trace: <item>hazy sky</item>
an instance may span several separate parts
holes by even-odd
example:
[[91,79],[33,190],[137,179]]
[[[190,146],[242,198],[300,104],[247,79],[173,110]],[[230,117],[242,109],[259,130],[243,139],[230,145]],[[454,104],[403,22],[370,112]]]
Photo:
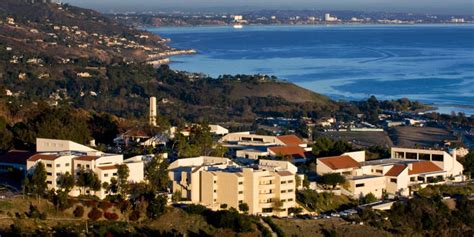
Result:
[[308,8],[322,10],[356,10],[375,11],[402,12],[460,14],[474,14],[474,0],[64,0],[62,1],[79,6],[98,9],[103,11],[116,10],[122,10],[139,11],[143,10],[178,9],[195,9],[215,7],[251,7],[271,9],[283,9],[287,8],[298,9],[306,9]]

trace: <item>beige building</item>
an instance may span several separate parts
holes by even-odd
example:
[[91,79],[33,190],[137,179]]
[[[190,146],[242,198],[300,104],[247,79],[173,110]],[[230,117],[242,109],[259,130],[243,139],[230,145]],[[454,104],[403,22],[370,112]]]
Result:
[[346,177],[347,181],[346,189],[356,198],[372,193],[377,197],[382,197],[383,193],[405,196],[410,196],[414,188],[423,187],[429,184],[437,184],[460,181],[464,180],[463,171],[463,166],[456,160],[455,151],[453,151],[454,157],[445,151],[437,150],[409,149],[403,148],[392,148],[392,158],[365,161],[365,152],[354,152],[346,153],[340,156],[319,158],[317,160],[317,174],[322,175],[329,173],[338,173]]
[[[129,169],[129,182],[138,182],[143,181],[144,175],[144,166],[143,161],[134,159],[124,160],[122,155],[103,153],[88,147],[69,141],[50,139],[37,139],[37,149],[38,153],[32,156],[27,160],[26,165],[27,172],[32,173],[39,161],[44,164],[47,174],[47,181],[48,189],[58,189],[58,178],[63,174],[69,173],[77,176],[80,170],[90,170],[96,173],[101,183],[106,182],[110,184],[111,177],[117,177],[117,169],[118,165],[125,164]],[[81,194],[93,194],[101,198],[105,198],[108,193],[102,188],[97,192],[86,190],[82,193],[79,187],[75,187],[69,194],[72,196],[77,196]]]
[[190,202],[200,204],[215,210],[223,208],[225,206],[239,209],[239,204],[246,203],[249,207],[249,213],[259,215],[269,215],[288,216],[288,208],[295,207],[295,201],[296,183],[295,181],[296,169],[291,163],[279,161],[278,162],[261,160],[261,163],[255,167],[242,167],[236,164],[227,158],[207,157],[198,157],[196,158],[180,159],[170,164],[169,171],[172,192],[177,193],[181,193],[181,197],[190,201]]

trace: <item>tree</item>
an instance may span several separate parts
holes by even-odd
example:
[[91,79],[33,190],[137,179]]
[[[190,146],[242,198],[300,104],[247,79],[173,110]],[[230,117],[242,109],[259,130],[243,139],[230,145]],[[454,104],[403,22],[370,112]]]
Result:
[[66,174],[61,174],[58,178],[58,186],[62,189],[67,193],[68,193],[73,189],[75,182],[74,176],[72,175],[68,172],[64,173]]
[[378,200],[373,193],[369,193],[364,196],[360,198],[359,202],[362,204],[366,204],[376,202]]
[[119,192],[123,198],[127,194],[128,188],[128,180],[130,171],[127,165],[125,164],[123,164],[118,166],[117,173],[118,178],[117,180],[118,182]]
[[159,156],[157,155],[146,165],[145,170],[145,177],[151,187],[152,190],[160,192],[161,191],[167,191],[169,179],[167,170],[169,165],[170,164]]
[[332,190],[333,189],[338,185],[341,185],[345,183],[346,181],[345,177],[341,175],[338,173],[328,173],[321,176],[320,182],[326,186],[332,186]]
[[163,214],[165,210],[167,203],[167,201],[166,197],[159,195],[161,196],[157,196],[157,197],[153,195],[153,197],[149,199],[148,205],[146,210],[147,216],[151,219],[155,219]]
[[464,172],[469,175],[474,175],[474,151],[470,151],[464,158],[463,167],[464,165]]
[[35,194],[36,194],[37,198],[45,193],[45,192],[47,188],[47,182],[46,184],[47,175],[46,171],[45,166],[42,162],[38,162],[33,172],[33,173],[29,179],[28,185],[30,186],[29,190]]
[[249,207],[247,203],[240,203],[238,207],[239,209],[239,211],[246,213],[249,211]]
[[283,211],[282,210],[282,208],[284,204],[280,199],[273,199],[272,206],[273,210],[279,212]]
[[87,189],[94,191],[99,191],[102,185],[96,173],[90,170],[87,170],[81,169],[77,178],[76,183],[77,186],[82,187],[81,193]]

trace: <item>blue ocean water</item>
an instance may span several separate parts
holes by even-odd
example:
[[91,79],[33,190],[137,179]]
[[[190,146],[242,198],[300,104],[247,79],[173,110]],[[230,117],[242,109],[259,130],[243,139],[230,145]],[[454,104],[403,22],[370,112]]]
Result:
[[207,73],[214,77],[223,74],[253,74],[257,73],[274,75],[335,99],[364,99],[371,95],[384,99],[396,99],[405,97],[438,106],[440,112],[462,111],[468,114],[474,114],[474,25],[410,25],[398,26],[376,25],[340,25],[336,26],[246,26],[243,30],[226,27],[152,28],[148,30],[172,39],[171,46],[178,48],[192,48],[198,51],[198,55],[173,57],[171,66],[173,69]]

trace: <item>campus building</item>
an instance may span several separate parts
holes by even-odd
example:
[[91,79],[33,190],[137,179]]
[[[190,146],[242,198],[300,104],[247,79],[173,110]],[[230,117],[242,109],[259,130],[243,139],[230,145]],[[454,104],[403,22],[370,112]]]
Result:
[[[110,182],[113,177],[117,178],[118,165],[126,165],[129,169],[129,182],[139,182],[143,180],[144,176],[144,166],[143,161],[135,159],[124,160],[123,155],[103,153],[86,146],[71,141],[50,139],[45,139],[37,138],[37,153],[33,155],[26,160],[26,169],[28,173],[32,173],[40,161],[44,164],[47,174],[46,180],[48,188],[58,190],[59,186],[58,180],[61,175],[68,173],[73,175],[77,178],[81,170],[87,171],[91,171],[97,174],[101,184]],[[107,190],[101,187],[99,191],[82,190],[76,186],[69,194],[72,196],[77,196],[81,194],[90,194],[95,195],[102,199],[108,195]]]
[[231,133],[227,134],[220,139],[219,143],[228,148],[231,153],[237,158],[240,158],[256,160],[268,157],[274,158],[278,157],[296,163],[302,163],[312,156],[311,153],[312,148],[308,147],[307,143],[295,135],[271,136],[253,134],[249,132],[239,132],[235,133]]
[[197,157],[195,158],[180,159],[170,164],[169,169],[169,176],[171,183],[171,188],[173,193],[179,193],[182,198],[196,204],[200,204],[212,209],[217,210],[223,208],[231,208],[239,209],[239,204],[246,203],[249,207],[249,214],[287,216],[288,214],[288,209],[296,206],[296,172],[297,168],[289,162],[284,161],[260,160],[259,164],[253,167],[242,167],[227,158],[211,157]]
[[407,196],[411,195],[413,190],[420,187],[424,187],[430,184],[441,184],[447,182],[463,181],[463,166],[456,159],[456,153],[455,149],[451,155],[445,151],[437,150],[412,149],[402,148],[391,148],[391,158],[366,161],[364,151],[346,153],[340,156],[317,158],[317,174],[322,175],[329,173],[338,173],[346,177],[347,182],[346,187],[356,199],[371,193],[380,198],[384,193],[396,195]]

